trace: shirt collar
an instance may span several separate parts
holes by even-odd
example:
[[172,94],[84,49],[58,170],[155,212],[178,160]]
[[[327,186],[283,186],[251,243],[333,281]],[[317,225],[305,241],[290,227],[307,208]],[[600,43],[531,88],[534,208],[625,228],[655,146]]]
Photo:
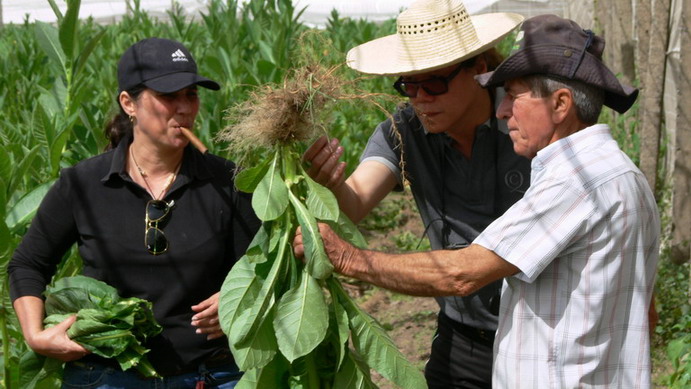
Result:
[[[178,174],[179,180],[179,184],[176,183],[171,190],[194,180],[204,180],[212,178],[213,174],[207,166],[206,156],[200,152],[190,144],[185,148],[182,165]],[[101,180],[104,183],[117,177],[126,181],[132,181],[126,170],[127,155],[132,138],[131,135],[125,137],[121,140],[113,151],[113,156],[109,171]]]
[[608,124],[596,124],[586,128],[554,142],[537,152],[532,164],[535,169],[542,169],[548,164],[559,164],[568,160],[573,156],[584,150],[595,148],[613,139]]

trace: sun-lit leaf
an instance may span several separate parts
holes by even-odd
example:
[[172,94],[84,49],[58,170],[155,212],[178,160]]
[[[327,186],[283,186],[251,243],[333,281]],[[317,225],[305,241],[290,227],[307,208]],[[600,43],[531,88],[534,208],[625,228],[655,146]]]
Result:
[[255,272],[256,264],[249,261],[248,256],[244,256],[237,261],[228,274],[221,288],[220,293],[218,313],[221,327],[225,334],[230,334],[232,324],[236,322],[236,318],[244,312],[250,309],[260,292],[261,288],[261,281],[257,276]]
[[230,340],[235,347],[241,347],[246,346],[253,333],[257,330],[262,321],[275,302],[275,298],[274,293],[278,283],[281,270],[285,265],[286,258],[287,242],[285,242],[279,249],[274,260],[271,264],[271,269],[266,278],[262,282],[261,287],[251,307],[247,311],[244,323],[237,320],[230,328],[227,334]]
[[341,304],[338,298],[338,285],[334,285],[339,281],[333,277],[327,280],[327,284],[332,298],[331,307],[333,311],[330,319],[331,321],[331,325],[335,326],[335,332],[337,336],[335,340],[338,345],[338,351],[339,355],[337,363],[337,369],[340,368],[347,353],[347,349],[350,333],[348,317],[347,313]]
[[337,234],[355,246],[361,248],[367,248],[367,242],[357,226],[341,211],[337,222],[325,221]]
[[267,172],[261,180],[254,192],[252,199],[252,205],[258,217],[263,221],[267,221],[276,219],[284,213],[288,205],[288,190],[280,174],[280,158],[276,157],[271,163]]
[[308,196],[306,202],[306,206],[315,218],[325,221],[337,221],[340,213],[338,202],[335,196],[329,189],[318,184],[312,180],[309,176],[305,175],[304,178],[308,185]]
[[318,226],[316,220],[298,198],[289,191],[290,201],[294,208],[301,228],[307,268],[311,276],[317,279],[324,279],[330,276],[333,272],[333,266],[325,253]]
[[265,161],[255,166],[241,170],[237,174],[234,181],[237,188],[241,191],[251,193],[255,191],[261,180],[265,177],[271,163],[271,160],[265,160]]
[[356,362],[355,357],[351,352],[346,357],[346,358],[342,367],[335,375],[333,389],[373,389],[378,387],[371,380],[367,365],[361,362]]
[[426,382],[421,372],[408,361],[389,337],[386,332],[376,320],[360,308],[350,299],[342,288],[337,288],[339,298],[348,314],[351,331],[353,346],[369,367],[377,371],[383,376],[400,387],[409,388],[426,388]]
[[79,35],[77,33],[79,26],[79,21],[78,19],[81,2],[80,0],[67,0],[67,10],[59,26],[59,37],[61,46],[69,61],[76,57],[75,53],[78,46],[78,42],[75,42],[75,38]]
[[33,190],[22,197],[7,213],[5,221],[9,229],[14,232],[23,227],[32,219],[45,195],[53,184],[55,180],[52,180],[34,188]]
[[279,349],[289,362],[305,355],[312,351],[326,336],[328,325],[328,308],[322,292],[318,282],[303,270],[300,275],[300,282],[282,296],[277,306],[277,314],[274,323]]
[[245,371],[264,367],[273,359],[278,350],[276,335],[273,325],[274,317],[274,309],[271,309],[261,320],[261,322],[256,331],[250,334],[250,338],[243,347],[236,347],[232,343],[230,345],[235,361],[241,370]]

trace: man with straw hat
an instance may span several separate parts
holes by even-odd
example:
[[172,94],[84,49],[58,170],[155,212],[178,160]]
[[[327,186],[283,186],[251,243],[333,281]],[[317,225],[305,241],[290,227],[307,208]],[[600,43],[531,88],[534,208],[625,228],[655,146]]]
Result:
[[[482,89],[472,77],[497,67],[502,58],[493,47],[524,19],[521,15],[506,13],[495,13],[470,16],[461,0],[422,0],[414,3],[397,17],[397,33],[365,43],[350,50],[347,56],[348,66],[363,73],[398,77],[393,87],[411,103],[394,114],[395,125],[390,121],[381,122],[370,139],[360,164],[348,180],[344,179],[344,164],[337,161],[343,150],[336,140],[319,139],[305,154],[305,160],[311,163],[309,173],[319,182],[330,187],[337,197],[341,208],[357,223],[392,190],[403,190],[403,181],[407,179],[426,228],[426,233],[433,249],[454,249],[466,246],[487,226],[523,195],[529,184],[529,161],[515,154],[504,124],[493,116],[502,91]],[[425,372],[430,388],[491,387],[492,348],[496,327],[501,281],[497,281],[468,296],[438,296],[440,311],[437,331]]]
[[[515,387],[604,388],[650,388],[651,375],[648,314],[653,291],[659,247],[660,222],[655,199],[642,173],[618,146],[606,124],[596,124],[603,104],[623,114],[634,104],[638,90],[622,84],[602,62],[604,40],[570,20],[553,15],[540,15],[525,21],[518,35],[518,49],[495,70],[475,77],[485,87],[503,85],[506,93],[497,111],[497,117],[506,120],[516,153],[532,159],[531,185],[526,195],[483,231],[467,249],[394,255],[356,249],[338,238],[328,227],[321,226],[325,247],[338,272],[391,289],[422,295],[466,295],[491,282],[506,276],[502,292],[498,327],[494,349],[493,386],[499,388]],[[301,235],[296,238],[296,254],[301,252]]]

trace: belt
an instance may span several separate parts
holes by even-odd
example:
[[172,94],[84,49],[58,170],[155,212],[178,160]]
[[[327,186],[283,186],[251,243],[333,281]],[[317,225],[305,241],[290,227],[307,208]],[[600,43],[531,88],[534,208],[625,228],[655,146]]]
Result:
[[477,340],[478,339],[482,340],[491,344],[494,342],[495,335],[495,331],[486,329],[482,329],[474,327],[469,326],[462,323],[456,323],[455,327],[457,331],[458,331],[468,337],[468,338]]
[[495,330],[484,329],[473,327],[452,319],[447,316],[444,312],[439,312],[439,321],[443,323],[445,326],[450,327],[454,331],[462,335],[471,340],[482,342],[490,346],[493,344],[495,337]]

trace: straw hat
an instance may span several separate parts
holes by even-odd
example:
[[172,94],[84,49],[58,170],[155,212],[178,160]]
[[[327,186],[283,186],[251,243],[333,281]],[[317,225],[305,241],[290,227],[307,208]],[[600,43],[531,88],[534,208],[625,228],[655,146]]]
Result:
[[468,59],[493,47],[525,19],[521,15],[510,13],[494,13],[470,16],[461,0],[420,0],[415,2],[397,17],[397,33],[362,44],[350,50],[347,54],[347,66],[366,74],[389,75],[407,75],[435,70]]

